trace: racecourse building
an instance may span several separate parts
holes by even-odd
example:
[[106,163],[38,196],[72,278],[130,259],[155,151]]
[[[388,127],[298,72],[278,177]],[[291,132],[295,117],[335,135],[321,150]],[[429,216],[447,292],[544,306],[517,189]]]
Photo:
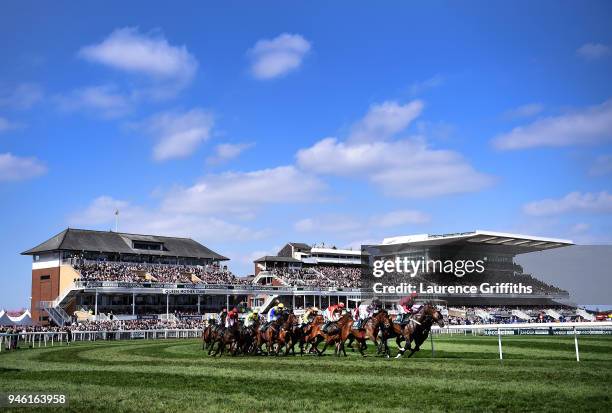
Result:
[[[546,305],[550,306],[570,304],[568,292],[538,279],[536,275],[527,272],[514,260],[518,255],[574,245],[570,240],[477,230],[471,232],[435,235],[423,234],[385,238],[381,245],[363,246],[363,255],[368,257],[367,262],[372,263],[376,261],[408,262],[416,265],[408,270],[409,276],[393,269],[386,281],[387,285],[394,286],[408,283],[416,287],[417,293],[427,295],[451,305],[478,306]],[[403,295],[390,292],[391,288],[385,291],[388,297]],[[470,271],[466,271],[466,263],[470,263]],[[372,276],[370,285],[378,280]],[[447,264],[449,268],[441,269]],[[368,278],[364,276],[364,284]]]
[[[454,279],[451,284],[439,274],[420,271],[412,280],[432,288],[420,295],[419,299],[436,300],[452,305],[562,305],[568,298],[567,292],[538,280],[534,274],[527,274],[513,259],[520,254],[571,245],[571,241],[486,231],[476,231],[458,234],[405,236],[384,239],[380,245],[363,246],[361,250],[341,249],[330,246],[292,242],[287,244],[273,256],[264,256],[254,261],[254,277],[236,277],[226,266],[227,258],[191,239],[76,229],[67,229],[21,254],[32,256],[32,320],[39,324],[66,324],[78,316],[104,320],[111,314],[122,319],[155,318],[171,318],[176,313],[198,317],[219,311],[222,306],[245,306],[265,310],[277,299],[296,309],[312,306],[324,307],[342,301],[352,308],[367,298],[380,297],[389,307],[407,293],[400,291],[373,292],[367,282],[371,269],[369,265],[373,257],[424,259],[485,259],[487,272]],[[531,287],[531,292],[483,291],[457,293],[442,290],[441,286],[448,284],[459,286],[477,283],[502,284],[517,283]]]

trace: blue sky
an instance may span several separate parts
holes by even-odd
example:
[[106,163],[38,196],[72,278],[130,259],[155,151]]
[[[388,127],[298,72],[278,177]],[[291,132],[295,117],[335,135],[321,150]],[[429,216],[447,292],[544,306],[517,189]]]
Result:
[[610,243],[612,203],[612,5],[608,2],[487,2],[415,4],[385,1],[372,8],[350,2],[266,2],[180,3],[171,7],[142,2],[51,3],[7,2],[0,17],[0,253],[2,258],[0,308],[27,307],[30,287],[29,259],[18,254],[67,227],[113,229],[114,209],[120,209],[120,231],[189,236],[233,259],[230,265],[240,275],[252,272],[252,258],[275,251],[287,241],[323,242],[345,247],[401,234],[450,232],[483,229],[562,237],[581,243]]

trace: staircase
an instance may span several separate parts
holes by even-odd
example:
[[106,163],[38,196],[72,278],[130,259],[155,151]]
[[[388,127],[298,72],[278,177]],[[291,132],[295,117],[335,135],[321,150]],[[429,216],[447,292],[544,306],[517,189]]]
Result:
[[559,319],[561,316],[561,314],[560,314],[554,310],[550,309],[547,309],[545,312],[545,314],[551,317],[556,320],[560,320]]
[[65,312],[61,306],[54,306],[54,301],[41,301],[39,304],[39,308],[45,311],[49,316],[54,323],[59,326],[63,326],[70,323],[71,319],[69,315]]
[[43,310],[46,312],[56,325],[61,326],[71,323],[71,318],[64,309],[73,303],[75,299],[77,289],[73,282],[69,287],[66,288],[60,296],[59,295],[55,301],[39,301],[39,309]]
[[484,320],[489,320],[491,317],[489,313],[481,309],[476,309],[474,314]]
[[269,308],[273,301],[275,299],[279,296],[277,295],[269,295],[264,302],[259,308],[253,308],[256,310],[261,313],[261,312],[265,311]]
[[258,275],[253,279],[252,283],[254,284],[258,284],[258,283],[261,278],[267,278],[269,277],[277,280],[283,284],[284,285],[288,285],[285,281],[275,275],[271,272],[266,270],[263,270],[258,273]]
[[579,316],[588,321],[595,321],[596,317],[592,314],[588,313],[586,310],[579,308],[576,311],[576,315]]
[[512,310],[512,315],[521,320],[525,320],[526,321],[531,319],[532,317],[527,314],[521,310],[517,310],[519,309],[515,310]]

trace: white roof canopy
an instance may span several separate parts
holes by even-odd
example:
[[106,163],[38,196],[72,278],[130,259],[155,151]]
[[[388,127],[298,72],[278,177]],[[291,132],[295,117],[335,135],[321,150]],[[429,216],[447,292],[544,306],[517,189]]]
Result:
[[478,230],[471,232],[450,234],[434,235],[422,234],[385,238],[382,243],[384,245],[405,244],[426,245],[444,245],[459,242],[466,242],[484,245],[496,245],[511,246],[533,251],[555,248],[564,246],[573,245],[572,240],[544,237],[518,234],[506,233],[482,230]]

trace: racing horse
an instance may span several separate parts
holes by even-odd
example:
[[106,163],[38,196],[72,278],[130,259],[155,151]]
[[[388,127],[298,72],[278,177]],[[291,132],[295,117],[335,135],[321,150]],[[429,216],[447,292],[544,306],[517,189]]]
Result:
[[[428,337],[433,323],[437,323],[440,327],[444,327],[444,320],[442,315],[436,307],[430,303],[425,303],[402,329],[401,334],[406,341],[405,347],[406,345],[410,351],[409,358],[416,352],[420,350],[420,347]],[[396,358],[402,357],[406,350],[406,348],[400,346]],[[415,346],[412,347],[413,340]]]
[[350,333],[348,346],[352,348],[353,341],[357,341],[359,344],[358,350],[363,357],[367,357],[364,352],[367,348],[367,344],[366,342],[369,338],[378,348],[378,342],[377,338],[380,330],[390,330],[392,322],[389,317],[387,312],[385,310],[381,310],[373,316],[368,318],[360,329],[352,328]]
[[[227,348],[232,355],[236,355],[239,349],[238,343],[240,336],[239,324],[237,321],[233,326],[220,329],[218,331],[211,347],[212,355],[209,350],[209,354],[213,356],[222,356],[226,349]],[[217,344],[217,348],[218,349],[214,350],[214,345]]]
[[349,338],[354,321],[349,312],[340,317],[340,319],[331,323],[326,332],[321,331],[317,338],[318,341],[314,344],[315,350],[317,345],[323,340],[325,344],[321,351],[316,350],[320,356],[324,353],[329,344],[335,344],[335,349],[334,353],[337,357],[343,354],[347,356],[344,345],[345,341]]
[[268,323],[258,330],[257,339],[257,348],[263,352],[261,349],[264,344],[266,345],[266,352],[269,356],[271,354],[278,355],[281,347],[277,340],[279,335],[281,326],[286,322],[289,317],[290,312],[286,310],[281,313],[279,318]]

